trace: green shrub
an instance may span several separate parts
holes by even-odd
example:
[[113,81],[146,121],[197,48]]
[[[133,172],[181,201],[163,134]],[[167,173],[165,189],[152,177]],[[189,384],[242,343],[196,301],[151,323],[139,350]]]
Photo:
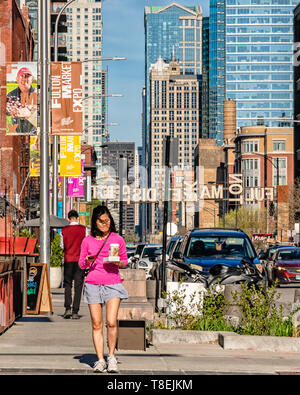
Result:
[[191,295],[189,301],[184,289],[165,294],[167,308],[166,309],[166,325],[159,323],[159,328],[176,328],[186,330],[225,331],[234,331],[239,334],[248,335],[289,336],[299,336],[299,332],[293,328],[292,315],[292,311],[288,317],[284,318],[283,313],[283,307],[275,305],[279,297],[275,286],[265,289],[241,284],[241,292],[232,294],[234,302],[239,308],[242,315],[241,319],[237,326],[233,326],[224,319],[224,311],[228,306],[228,301],[226,303],[223,292],[216,292],[212,290],[208,290]]
[[291,315],[284,320],[282,305],[276,306],[276,300],[280,299],[275,286],[265,289],[261,287],[257,289],[254,285],[249,287],[245,284],[241,284],[241,294],[236,293],[233,296],[235,302],[239,307],[241,309],[242,315],[241,321],[235,331],[240,334],[251,335],[287,336],[293,336],[293,327]]
[[50,264],[51,267],[60,267],[62,266],[62,262],[64,255],[63,249],[60,246],[60,235],[58,234],[56,234],[51,244]]

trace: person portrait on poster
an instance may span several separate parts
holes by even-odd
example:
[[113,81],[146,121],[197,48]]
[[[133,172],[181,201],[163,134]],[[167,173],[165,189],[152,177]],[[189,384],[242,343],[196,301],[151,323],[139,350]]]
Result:
[[7,102],[6,106],[7,120],[7,135],[37,135],[37,89],[36,78],[37,70],[36,63],[32,62],[20,62],[18,63],[11,63],[7,64]]

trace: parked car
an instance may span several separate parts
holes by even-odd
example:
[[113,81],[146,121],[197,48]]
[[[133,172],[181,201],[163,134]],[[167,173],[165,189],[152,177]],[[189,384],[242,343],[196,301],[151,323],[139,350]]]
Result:
[[132,259],[134,256],[136,248],[135,246],[126,246],[128,262],[128,264],[129,265],[125,266],[131,268],[132,263]]
[[257,266],[262,274],[263,270],[252,242],[248,235],[240,229],[212,228],[205,228],[201,229],[194,229],[186,234],[180,246],[179,250],[173,253],[172,261],[176,266],[176,261],[185,263],[189,265],[197,265],[199,270],[208,273],[210,268],[218,264],[234,267],[241,264],[242,259],[246,257],[250,259],[252,263]]
[[[172,238],[169,243],[167,247],[166,254],[166,280],[169,281],[177,281],[179,277],[174,278],[174,271],[183,273],[184,271],[177,266],[172,263],[172,259],[174,251],[178,251],[180,247],[182,241],[184,237],[182,236],[174,236],[174,240],[172,236]],[[151,274],[152,278],[162,279],[162,255],[159,255],[156,261],[157,265],[152,266]],[[171,240],[172,241],[172,245],[170,247],[170,245]]]
[[169,259],[169,257],[175,246],[180,237],[179,235],[175,235],[177,236],[172,236],[168,243],[167,242],[166,251],[166,259]]
[[277,249],[272,258],[273,269],[272,276],[272,280],[273,284],[277,279],[279,284],[300,283],[300,247],[286,247]]
[[140,257],[140,255],[143,249],[146,244],[144,243],[138,243],[135,248],[133,255],[130,259],[130,266],[131,268],[135,268],[136,264],[138,261]]
[[181,244],[184,239],[184,236],[180,236],[176,241],[170,253],[169,258],[167,261],[167,266],[166,270],[167,274],[166,275],[167,281],[178,281],[181,274],[185,273],[183,272],[185,271],[172,263],[173,258],[173,254],[179,251],[180,249]]
[[136,263],[135,261],[135,268],[138,269],[144,269],[146,272],[146,279],[151,278],[151,274],[150,272],[158,256],[161,255],[161,250],[162,246],[158,244],[147,244],[149,245],[145,245],[140,255],[140,257]]
[[286,245],[274,244],[276,245],[271,246],[265,251],[261,251],[258,256],[263,267],[265,271],[267,278],[268,285],[270,286],[274,283],[273,274],[273,265],[272,258],[277,249],[281,248],[285,248],[288,246]]

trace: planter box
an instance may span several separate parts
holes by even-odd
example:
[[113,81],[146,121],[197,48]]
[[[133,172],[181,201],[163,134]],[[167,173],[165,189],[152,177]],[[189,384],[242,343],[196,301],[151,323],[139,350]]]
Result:
[[195,344],[217,343],[225,350],[243,350],[271,352],[300,352],[300,337],[261,336],[247,335],[240,335],[233,332],[217,331],[202,331],[182,330],[178,329],[174,330],[162,329],[152,329],[152,345],[165,343],[174,344],[186,343]]
[[62,268],[60,267],[50,267],[50,288],[58,288],[61,286],[62,280]]

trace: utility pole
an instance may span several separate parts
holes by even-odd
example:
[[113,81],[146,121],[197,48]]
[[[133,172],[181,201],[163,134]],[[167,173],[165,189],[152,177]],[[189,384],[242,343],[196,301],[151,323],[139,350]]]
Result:
[[[53,215],[57,216],[58,212],[58,140],[59,136],[53,135],[53,170],[52,193],[52,211]],[[58,27],[60,18],[65,9],[76,0],[69,0],[61,9],[57,16],[55,23],[54,38],[54,61],[57,62],[58,60]],[[66,213],[66,205],[67,183],[67,178],[63,176],[62,180],[63,188],[63,210],[62,217],[65,217]]]
[[48,18],[49,14],[48,10],[49,2],[44,0],[40,0],[40,17],[39,22],[40,42],[39,59],[41,80],[40,85],[40,142],[41,152],[40,175],[40,262],[48,264],[48,271],[50,266],[50,239],[49,186],[49,140],[48,136],[49,122],[49,96],[48,92],[49,80],[49,45]]
[[123,200],[123,191],[124,181],[125,179],[127,184],[127,158],[122,155],[120,155],[119,160],[119,190],[120,188],[119,195],[119,233],[123,238],[123,209],[124,205]]
[[161,298],[166,291],[166,256],[167,234],[168,211],[168,203],[169,197],[168,193],[169,185],[169,179],[170,173],[169,175],[170,161],[170,136],[166,136],[165,151],[165,193],[164,199],[163,220],[163,231],[162,254],[162,268],[161,291]]

